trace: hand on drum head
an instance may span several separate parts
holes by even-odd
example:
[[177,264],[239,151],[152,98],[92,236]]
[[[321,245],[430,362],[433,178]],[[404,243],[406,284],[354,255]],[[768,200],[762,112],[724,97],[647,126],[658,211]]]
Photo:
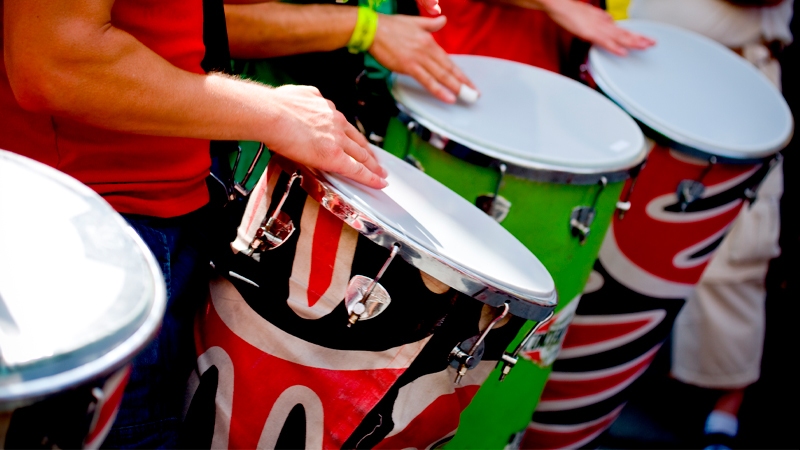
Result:
[[548,2],[548,7],[544,9],[552,19],[568,31],[580,38],[593,44],[597,45],[618,56],[626,56],[630,49],[640,50],[645,49],[655,44],[654,40],[618,27],[609,13],[601,9],[580,1],[572,0]]
[[443,16],[432,18],[398,15],[380,15],[378,26],[374,41],[369,51],[379,63],[392,71],[412,76],[434,96],[446,103],[455,103],[462,84],[475,89],[474,85],[454,63],[447,54],[436,42],[431,34],[444,26],[447,19]]
[[380,189],[387,186],[385,178],[388,174],[378,163],[365,138],[336,109],[333,103],[323,98],[315,87],[287,85],[274,89],[276,106],[283,110],[278,128],[269,133],[270,139],[264,141],[271,150],[306,166],[340,174],[346,177],[370,187]]

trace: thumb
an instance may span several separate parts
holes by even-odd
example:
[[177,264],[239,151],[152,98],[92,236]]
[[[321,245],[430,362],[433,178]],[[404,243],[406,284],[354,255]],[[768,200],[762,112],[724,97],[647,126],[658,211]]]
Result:
[[419,26],[424,30],[430,32],[435,32],[441,29],[445,25],[447,20],[443,14],[439,16],[434,18],[429,18],[421,17],[417,18]]

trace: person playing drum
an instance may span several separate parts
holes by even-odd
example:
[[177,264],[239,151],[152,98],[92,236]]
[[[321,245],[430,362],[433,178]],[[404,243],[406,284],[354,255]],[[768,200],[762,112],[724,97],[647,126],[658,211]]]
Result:
[[[275,89],[215,74],[205,74],[204,53],[215,44],[207,41],[220,2],[193,0],[149,1],[115,0],[46,0],[40,1],[2,0],[3,66],[0,77],[0,147],[47,163],[91,186],[129,220],[159,259],[169,290],[169,305],[161,335],[134,363],[134,372],[109,446],[173,447],[182,400],[182,385],[193,361],[190,320],[207,287],[202,235],[198,230],[209,195],[204,181],[209,172],[209,139],[245,139],[266,142],[272,150],[304,164],[343,175],[373,188],[383,188],[386,172],[378,165],[363,136],[313,87],[287,86]],[[436,0],[425,3],[436,9]]]

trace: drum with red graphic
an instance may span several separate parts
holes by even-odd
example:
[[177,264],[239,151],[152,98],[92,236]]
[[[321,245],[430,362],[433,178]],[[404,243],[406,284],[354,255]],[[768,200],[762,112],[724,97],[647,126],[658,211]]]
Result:
[[193,446],[244,448],[428,448],[454,435],[461,412],[501,358],[525,320],[543,321],[557,305],[553,280],[535,256],[490,217],[419,170],[375,147],[377,159],[389,172],[387,189],[373,190],[333,175],[313,171],[275,155],[252,193],[232,247],[234,252],[216,257],[213,264],[220,276],[212,281],[210,299],[196,321],[197,372],[190,382],[184,427],[194,437]]
[[130,371],[129,361],[157,334],[166,306],[166,290],[159,267],[143,242],[121,216],[96,193],[76,180],[52,168],[18,155],[0,150],[0,320],[0,448],[99,448],[114,421]]
[[614,218],[602,246],[595,267],[533,419],[519,445],[528,448],[571,448],[596,445],[596,439],[615,421],[627,399],[632,385],[647,369],[672,328],[673,321],[741,208],[751,202],[758,186],[793,133],[793,118],[779,91],[752,65],[725,47],[701,35],[650,21],[620,21],[620,26],[654,38],[658,44],[649,50],[632,52],[628,57],[617,57],[595,47],[589,52],[589,74],[598,88],[637,120],[653,146],[644,169],[623,188],[622,205],[630,209]]

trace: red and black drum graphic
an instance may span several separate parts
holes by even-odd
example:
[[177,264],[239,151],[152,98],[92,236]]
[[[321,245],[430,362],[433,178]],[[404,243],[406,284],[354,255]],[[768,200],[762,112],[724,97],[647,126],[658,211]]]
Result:
[[[436,280],[397,257],[379,280],[392,302],[381,314],[348,327],[348,312],[344,301],[349,280],[358,275],[374,277],[391,253],[341,221],[297,185],[293,186],[281,210],[293,219],[296,230],[280,247],[261,253],[258,261],[240,253],[213,260],[217,272],[223,275],[212,281],[209,301],[196,320],[195,335],[199,369],[190,382],[184,434],[191,445],[198,448],[429,448],[454,435],[459,417],[525,321],[513,316],[497,323],[476,354],[477,364],[456,384],[456,369],[448,357],[455,346],[481,334],[499,309],[484,304]],[[284,192],[274,186],[286,186],[290,176],[271,163],[267,175],[271,206],[279,203]]]
[[525,433],[516,441],[525,448],[569,448],[598,446],[598,439],[617,418],[641,375],[647,370],[670,331],[675,318],[742,207],[746,207],[771,166],[773,155],[784,147],[793,133],[793,118],[779,91],[747,61],[710,39],[676,27],[647,21],[620,21],[620,26],[654,38],[659,44],[623,59],[593,47],[588,60],[592,79],[600,89],[638,121],[645,133],[656,142],[641,173],[624,188],[621,206],[630,210],[615,218],[607,234],[590,279],[538,407]]

